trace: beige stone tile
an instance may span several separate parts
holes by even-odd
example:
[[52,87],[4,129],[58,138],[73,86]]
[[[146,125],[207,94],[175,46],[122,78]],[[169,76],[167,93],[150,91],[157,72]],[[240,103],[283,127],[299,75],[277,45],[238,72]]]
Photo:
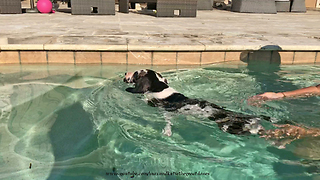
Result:
[[151,66],[151,52],[128,52],[128,64],[150,64]]
[[49,51],[48,54],[48,63],[51,64],[55,63],[66,64],[74,64],[74,52],[68,51]]
[[294,52],[279,52],[281,60],[281,64],[293,64],[293,58]]
[[127,52],[102,52],[102,63],[105,64],[126,64],[127,62]]
[[226,52],[225,61],[240,61],[240,58],[241,54],[244,54],[241,52]]
[[180,65],[200,65],[200,59],[201,53],[199,52],[178,52],[177,64]]
[[28,50],[38,51],[42,51],[44,50],[43,45],[44,44],[4,44],[6,45],[1,45],[1,50]]
[[209,64],[219,63],[224,62],[225,56],[225,52],[202,52],[201,63],[202,65]]
[[20,54],[21,60],[21,64],[45,64],[47,63],[46,52],[44,51],[21,51]]
[[316,52],[295,52],[295,54],[293,64],[314,64],[316,56]]
[[314,63],[319,64],[320,64],[320,52],[316,52],[316,62]]
[[153,55],[153,62],[152,60],[153,65],[176,65],[177,61],[176,59],[177,57],[177,53],[175,52],[154,52]]
[[127,45],[97,45],[87,44],[89,45],[83,44],[45,44],[44,46],[44,50],[63,50],[68,51],[66,50],[73,51],[71,50],[82,51],[127,51]]
[[200,44],[185,45],[181,44],[174,44],[168,45],[170,44],[165,45],[157,44],[143,44],[145,45],[139,44],[128,44],[128,51],[134,51],[138,52],[139,51],[163,51],[161,52],[170,51],[188,51],[192,50],[193,51],[203,51],[206,49],[204,45]]
[[75,60],[76,64],[99,64],[101,63],[101,59],[100,52],[76,52],[75,55]]
[[0,51],[0,64],[17,64],[21,63],[19,61],[19,55],[18,51]]

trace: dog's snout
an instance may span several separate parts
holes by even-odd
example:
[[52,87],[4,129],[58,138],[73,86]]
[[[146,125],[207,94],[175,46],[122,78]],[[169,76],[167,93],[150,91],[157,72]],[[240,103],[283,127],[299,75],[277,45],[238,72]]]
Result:
[[124,82],[129,83],[130,83],[130,78],[126,78],[126,76],[123,80]]
[[123,81],[127,83],[133,83],[133,73],[131,72],[127,72],[126,71],[125,76]]

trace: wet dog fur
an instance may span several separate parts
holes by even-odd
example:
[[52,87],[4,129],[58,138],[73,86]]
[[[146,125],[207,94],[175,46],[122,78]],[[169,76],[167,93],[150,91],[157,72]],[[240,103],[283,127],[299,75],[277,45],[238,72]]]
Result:
[[[263,116],[259,117],[255,116],[247,115],[227,110],[213,103],[204,100],[192,99],[187,97],[173,89],[174,88],[169,87],[168,82],[161,74],[149,69],[145,69],[125,74],[124,82],[129,83],[133,83],[135,87],[130,87],[125,90],[131,93],[143,93],[147,97],[147,101],[149,105],[156,107],[161,107],[169,112],[176,112],[184,114],[189,114],[189,111],[199,111],[196,113],[216,122],[219,128],[224,131],[233,134],[241,135],[246,134],[260,134],[265,131],[263,127],[259,124],[262,119],[270,121],[270,118]],[[171,135],[171,132],[165,133],[163,133],[167,135]]]

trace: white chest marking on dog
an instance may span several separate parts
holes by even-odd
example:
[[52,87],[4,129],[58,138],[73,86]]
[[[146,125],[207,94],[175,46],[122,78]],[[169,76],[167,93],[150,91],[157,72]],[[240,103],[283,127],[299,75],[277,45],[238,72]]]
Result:
[[178,93],[177,91],[170,87],[168,88],[167,88],[160,92],[146,92],[145,95],[149,101],[150,100],[154,98],[157,99],[164,99],[168,97],[174,93]]

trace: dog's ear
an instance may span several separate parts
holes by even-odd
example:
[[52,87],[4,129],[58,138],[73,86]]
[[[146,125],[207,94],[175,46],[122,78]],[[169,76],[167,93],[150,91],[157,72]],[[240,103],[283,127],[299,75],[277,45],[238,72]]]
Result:
[[136,82],[138,79],[139,78],[138,73],[139,72],[135,71],[132,77],[132,82],[135,83],[136,83]]
[[133,83],[137,83],[138,80],[143,77],[147,74],[145,71],[139,71],[141,72],[135,71],[132,77],[132,81]]
[[148,91],[149,91],[149,89],[151,85],[151,84],[150,80],[146,77],[142,76],[144,77],[140,77],[136,79],[135,83],[135,87],[133,88],[127,88],[126,90],[127,92],[136,93],[144,93]]

